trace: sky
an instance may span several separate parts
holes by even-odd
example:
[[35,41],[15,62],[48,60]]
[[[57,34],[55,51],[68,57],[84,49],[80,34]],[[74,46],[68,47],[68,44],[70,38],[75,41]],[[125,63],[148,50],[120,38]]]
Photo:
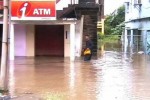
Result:
[[104,0],[104,15],[105,15],[112,13],[115,9],[119,8],[122,4],[123,5],[125,0]]

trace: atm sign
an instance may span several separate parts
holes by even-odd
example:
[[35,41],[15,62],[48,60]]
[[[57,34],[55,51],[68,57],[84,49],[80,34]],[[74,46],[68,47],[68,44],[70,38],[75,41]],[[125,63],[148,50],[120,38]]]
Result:
[[54,1],[12,1],[12,7],[11,5],[12,9],[11,10],[12,20],[39,20],[46,19],[55,20],[56,18],[56,7],[55,9],[56,2]]

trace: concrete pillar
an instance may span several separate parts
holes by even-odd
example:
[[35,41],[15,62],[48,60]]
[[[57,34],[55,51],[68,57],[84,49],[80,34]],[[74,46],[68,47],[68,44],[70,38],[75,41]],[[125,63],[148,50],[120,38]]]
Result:
[[15,56],[14,58],[15,54],[14,49],[14,24],[11,24],[10,27],[10,40],[9,53],[9,60],[14,60]]
[[130,47],[133,47],[133,30],[131,30],[130,43]]
[[127,50],[128,43],[128,39],[127,36],[128,38],[127,31],[125,28],[124,39],[124,51],[126,54]]
[[70,24],[70,61],[74,61],[75,59],[75,24]]
[[84,15],[82,15],[81,20],[80,33],[80,45],[79,56],[83,55],[82,54],[82,46],[83,42],[82,44],[83,40],[83,31],[84,19]]
[[27,25],[26,28],[27,28],[26,39],[26,48],[27,46],[26,52],[26,56],[30,57],[34,57],[35,55],[35,49],[34,51],[35,47],[35,39],[34,41],[35,37],[34,25]]
[[102,25],[102,33],[104,36],[104,23],[105,19],[101,19]]
[[83,33],[83,24],[84,16],[83,14],[80,21],[79,19],[75,25],[75,39],[76,43],[75,41],[76,46],[75,47],[76,51],[76,55],[74,56],[80,57],[81,55],[82,47]]
[[70,25],[66,24],[68,25],[64,25],[64,57],[70,57]]

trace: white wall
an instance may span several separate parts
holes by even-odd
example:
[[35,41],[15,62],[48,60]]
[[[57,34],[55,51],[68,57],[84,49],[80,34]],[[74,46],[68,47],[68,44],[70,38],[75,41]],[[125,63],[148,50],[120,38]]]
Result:
[[15,50],[15,56],[26,56],[26,29],[25,25],[17,24],[15,24],[14,27],[14,36]]
[[76,40],[75,45],[75,53],[77,57],[80,57],[81,55],[82,48],[82,44],[83,30],[83,22],[84,16],[82,16],[81,20],[78,20],[75,27],[76,27],[75,30],[76,34],[75,35],[75,42]]
[[141,15],[142,19],[144,17],[150,17],[150,12],[149,14],[150,8],[150,0],[140,0],[142,1],[142,5],[141,8],[142,6]]
[[150,0],[141,0],[142,2],[141,10],[139,12],[139,8],[140,9],[138,5],[136,6],[134,6],[134,0],[130,1],[132,0],[127,1],[129,2],[129,9],[127,9],[127,5],[125,3],[126,7],[126,18],[125,16],[126,21],[130,21],[129,20],[141,18],[150,17],[150,13],[148,13],[150,10]]
[[[83,22],[84,16],[82,16],[81,20],[78,20],[75,25],[75,56],[80,57],[81,56],[82,44],[83,30]],[[70,24],[66,24],[65,26],[64,24],[64,50],[65,48],[64,52],[64,56],[66,57],[70,57]],[[67,39],[66,40],[66,35],[67,35]],[[66,33],[67,31],[67,34]]]
[[34,56],[34,50],[35,52],[34,47],[35,49],[34,44],[34,36],[35,38],[34,33],[35,33],[34,30],[34,25],[26,25],[20,24],[16,24],[14,25],[14,29],[15,37],[14,35],[15,50],[15,56]]
[[[70,57],[70,25],[69,24],[68,25],[66,24],[66,25],[64,25],[64,57]],[[66,33],[67,32],[67,34]],[[68,35],[66,36],[66,35]],[[67,38],[66,38],[67,37]]]
[[150,30],[150,22],[147,18],[147,20],[145,20],[138,22],[140,21],[130,22],[126,23],[126,27],[130,28],[131,29],[135,29],[146,30]]

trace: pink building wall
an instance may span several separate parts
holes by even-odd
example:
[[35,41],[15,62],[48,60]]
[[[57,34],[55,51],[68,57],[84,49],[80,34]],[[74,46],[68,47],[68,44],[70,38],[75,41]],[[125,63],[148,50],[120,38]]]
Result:
[[15,24],[14,27],[14,35],[15,39],[14,37],[15,51],[15,56],[26,56],[26,29],[25,25],[17,24]]

